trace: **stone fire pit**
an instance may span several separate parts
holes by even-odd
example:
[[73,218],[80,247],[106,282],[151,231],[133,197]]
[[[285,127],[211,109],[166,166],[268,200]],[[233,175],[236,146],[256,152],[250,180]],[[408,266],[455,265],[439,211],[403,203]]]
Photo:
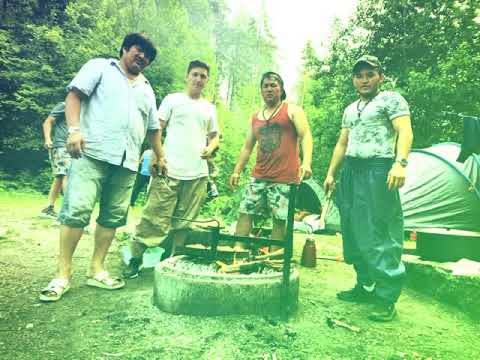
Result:
[[[156,266],[154,276],[154,289],[153,304],[163,311],[176,314],[211,315],[244,314],[279,315],[281,311],[282,273],[271,269],[265,269],[262,273],[242,274],[226,274],[217,272],[215,264],[203,262],[183,256],[179,256],[165,260]],[[297,308],[298,301],[299,278],[297,269],[292,268],[290,275],[289,296],[289,313]]]

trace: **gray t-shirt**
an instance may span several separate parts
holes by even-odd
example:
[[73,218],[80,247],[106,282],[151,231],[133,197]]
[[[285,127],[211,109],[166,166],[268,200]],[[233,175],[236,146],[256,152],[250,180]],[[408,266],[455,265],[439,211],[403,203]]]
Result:
[[53,148],[66,147],[66,142],[68,135],[68,131],[66,122],[65,117],[65,102],[60,102],[54,106],[49,115],[55,118],[55,123],[53,127]]
[[392,120],[401,116],[410,115],[409,107],[406,101],[399,93],[391,91],[382,91],[367,103],[358,100],[351,104],[345,109],[342,121],[342,128],[348,128],[349,132],[346,156],[361,158],[370,158],[374,157],[387,158],[393,158],[395,155],[395,144],[397,134],[392,124]]

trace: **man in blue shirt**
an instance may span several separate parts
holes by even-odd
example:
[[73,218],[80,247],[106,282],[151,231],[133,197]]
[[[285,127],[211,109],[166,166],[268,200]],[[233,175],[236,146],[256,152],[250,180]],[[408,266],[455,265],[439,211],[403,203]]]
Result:
[[87,281],[87,285],[108,289],[117,289],[125,286],[122,279],[112,277],[104,268],[104,262],[117,227],[125,225],[130,197],[138,166],[142,142],[147,134],[157,158],[162,158],[160,138],[160,124],[156,117],[156,103],[152,88],[142,72],[155,58],[156,50],[153,44],[144,34],[132,33],[125,37],[120,50],[120,60],[112,59],[94,59],[87,62],[68,86],[65,111],[68,128],[67,150],[73,158],[69,176],[69,181],[59,219],[61,223],[60,236],[60,250],[57,275],[40,294],[40,301],[58,301],[70,287],[73,254],[83,232],[83,228],[89,224],[91,213],[98,198],[100,209],[95,232],[95,245]]

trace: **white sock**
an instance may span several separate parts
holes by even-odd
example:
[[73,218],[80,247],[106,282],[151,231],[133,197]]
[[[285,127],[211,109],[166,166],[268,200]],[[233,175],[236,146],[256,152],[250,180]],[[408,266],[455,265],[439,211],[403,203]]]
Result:
[[375,283],[372,283],[374,284],[368,286],[366,285],[362,285],[363,289],[368,292],[372,292],[373,291],[375,287]]

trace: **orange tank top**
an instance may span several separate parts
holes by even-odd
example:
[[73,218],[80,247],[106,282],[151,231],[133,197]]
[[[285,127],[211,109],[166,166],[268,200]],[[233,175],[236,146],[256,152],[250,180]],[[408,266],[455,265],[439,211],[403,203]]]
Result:
[[252,172],[252,176],[259,179],[282,183],[298,183],[300,162],[299,155],[298,137],[296,129],[288,114],[288,105],[285,101],[277,114],[269,120],[260,120],[257,112],[252,118],[252,131],[257,141],[257,152],[256,163]]

